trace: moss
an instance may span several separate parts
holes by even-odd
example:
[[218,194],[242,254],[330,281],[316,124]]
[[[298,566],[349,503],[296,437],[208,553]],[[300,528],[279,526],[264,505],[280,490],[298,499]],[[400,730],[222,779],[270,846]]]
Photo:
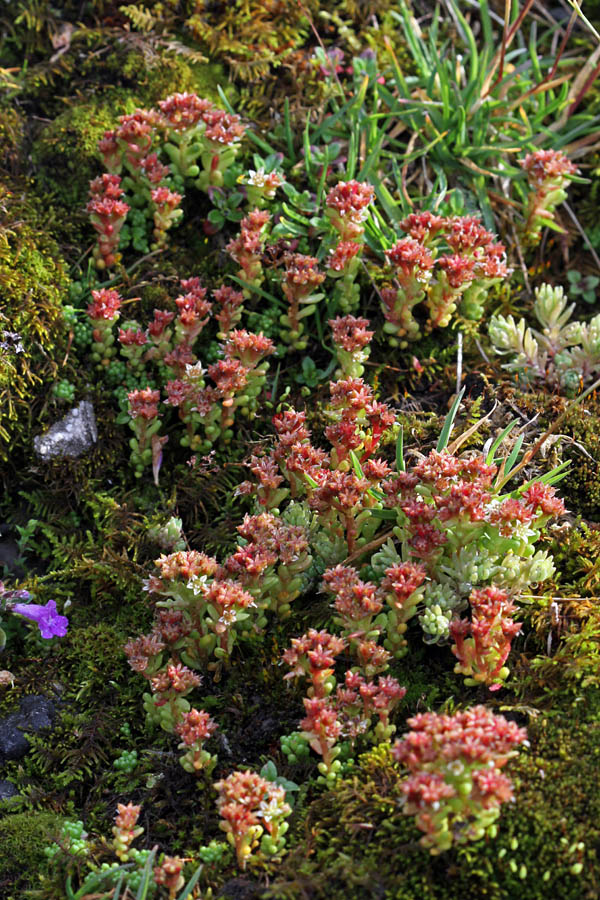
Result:
[[222,105],[217,86],[221,86],[229,96],[230,102],[234,102],[235,89],[226,76],[222,66],[216,63],[203,63],[190,61],[180,53],[171,53],[163,52],[149,65],[139,53],[130,53],[122,67],[122,75],[135,84],[139,97],[139,103],[147,105],[155,104],[169,95],[178,92],[191,92],[210,99],[218,105]]
[[115,126],[119,112],[126,112],[111,100],[92,98],[66,110],[47,125],[33,144],[32,157],[39,189],[45,193],[49,193],[62,205],[74,211],[80,208],[82,219],[87,219],[82,209],[87,200],[89,181],[101,172],[101,160],[97,150],[97,143],[105,131]]
[[29,199],[25,191],[11,191],[6,184],[0,182],[0,207],[6,215],[6,226],[0,229],[0,278],[2,305],[0,317],[0,338],[3,344],[0,360],[0,459],[8,457],[8,447],[31,442],[31,430],[36,400],[41,400],[58,371],[60,358],[64,356],[66,331],[62,313],[62,301],[67,292],[69,281],[64,262],[52,237],[40,227],[41,217],[39,210]]
[[597,397],[594,393],[583,405],[575,408],[568,416],[561,431],[571,436],[576,443],[566,448],[566,457],[572,460],[568,478],[563,483],[563,494],[568,505],[584,517],[595,521],[599,520],[600,500],[600,470],[598,464],[600,457],[600,405]]
[[[521,693],[534,692],[553,702],[559,697],[580,692],[583,687],[600,684],[600,612],[598,608],[597,596],[600,579],[600,532],[579,521],[574,527],[564,526],[558,528],[559,536],[553,542],[551,549],[557,570],[552,583],[545,586],[546,595],[535,601],[527,614],[534,628],[538,641],[538,655],[532,659],[521,657],[519,679]],[[529,641],[529,657],[534,649],[532,634]]]
[[24,138],[25,124],[23,118],[17,109],[6,108],[3,104],[0,107],[0,168],[6,169],[10,171],[17,171],[19,152]]
[[39,883],[39,874],[46,869],[46,859],[43,849],[50,844],[52,835],[59,833],[62,819],[54,813],[42,811],[33,815],[29,812],[5,815],[0,821],[0,859],[2,859],[2,870],[0,876],[0,896],[5,900],[22,900],[24,890],[36,887]]
[[87,695],[97,700],[102,696],[106,699],[115,695],[115,683],[124,685],[130,672],[123,648],[127,635],[110,623],[103,622],[99,624],[73,628],[62,653],[63,663],[69,674],[69,684],[75,686],[79,696]]

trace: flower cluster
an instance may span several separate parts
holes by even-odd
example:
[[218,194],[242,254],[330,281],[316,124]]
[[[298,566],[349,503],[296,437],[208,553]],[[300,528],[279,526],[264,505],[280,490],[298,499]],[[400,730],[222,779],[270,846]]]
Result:
[[512,639],[521,631],[521,623],[515,623],[511,616],[517,610],[507,591],[490,586],[486,588],[474,590],[468,598],[472,616],[471,620],[455,619],[450,623],[449,629],[453,642],[452,651],[458,660],[455,671],[466,676],[466,685],[486,684],[491,691],[499,689],[509,673],[508,668],[504,665],[510,652]]
[[324,295],[316,291],[325,279],[325,274],[319,271],[317,267],[319,261],[314,257],[295,253],[286,255],[282,288],[289,305],[287,313],[281,315],[280,321],[284,328],[281,334],[282,339],[298,350],[306,349],[307,343],[307,338],[302,336],[304,331],[304,324],[301,320],[312,314],[316,308],[316,304]]
[[203,749],[203,743],[216,731],[218,726],[204,710],[192,709],[188,712],[184,713],[180,720],[175,726],[174,730],[182,740],[178,749],[185,749],[185,753],[179,760],[185,770],[191,773],[196,773],[202,770],[210,773],[216,764],[216,758]]
[[333,297],[339,309],[345,314],[356,310],[359,302],[359,288],[356,282],[361,256],[365,222],[368,216],[370,206],[374,198],[374,190],[371,185],[352,180],[347,182],[341,182],[330,190],[325,200],[325,217],[336,236],[337,242],[328,252],[327,275],[336,280]]
[[[249,609],[256,606],[253,596],[238,582],[228,577],[229,573],[212,558],[193,551],[180,551],[159,558],[156,563],[161,575],[149,579],[148,589],[168,599],[159,601],[158,606],[161,610],[153,634],[162,639],[172,655],[176,654],[188,665],[198,669],[207,664],[213,670],[217,665],[209,662],[212,656],[219,660],[228,660],[238,635],[248,629]],[[177,614],[171,633],[165,634],[161,618],[166,612],[170,615]]]
[[555,208],[567,198],[567,187],[573,175],[577,173],[577,168],[561,151],[551,150],[539,150],[529,154],[520,162],[527,175],[530,192],[527,199],[526,218],[522,229],[525,241],[531,246],[540,242],[543,228],[554,221]]
[[512,357],[503,367],[516,375],[521,383],[527,384],[536,381],[544,381],[550,388],[560,388],[568,395],[573,395],[596,376],[600,369],[600,315],[596,315],[587,323],[580,321],[570,322],[575,304],[568,305],[563,287],[545,284],[535,290],[534,313],[541,327],[541,331],[528,327],[524,319],[516,321],[513,316],[495,316],[490,320],[489,335],[496,353]]
[[477,706],[453,715],[430,713],[416,715],[407,722],[411,729],[393,747],[394,758],[407,766],[411,774],[403,786],[406,801],[404,813],[416,816],[416,825],[424,834],[420,842],[434,855],[448,849],[454,844],[482,838],[487,833],[493,835],[501,804],[512,799],[512,783],[500,770],[517,752],[515,747],[526,742],[526,731],[502,716],[495,715],[484,706]]
[[384,330],[390,337],[390,344],[406,347],[408,342],[422,336],[422,327],[412,313],[417,305],[424,303],[428,315],[426,331],[447,326],[459,305],[461,314],[477,320],[482,314],[485,298],[491,286],[498,283],[509,274],[505,259],[505,247],[495,241],[494,236],[484,228],[476,217],[456,216],[447,218],[424,212],[411,214],[399,224],[406,234],[386,252],[394,283],[381,289],[382,310],[386,319]]
[[151,389],[134,390],[128,394],[130,425],[136,436],[130,440],[131,454],[131,459],[136,477],[141,477],[145,466],[152,463],[156,483],[162,459],[162,447],[168,440],[167,436],[159,437],[160,421],[158,417],[158,406],[160,398],[160,391]]
[[245,185],[247,201],[250,207],[259,209],[264,207],[265,201],[274,199],[277,189],[283,185],[285,181],[280,172],[274,170],[266,171],[264,166],[260,166],[255,170],[251,170],[239,177],[238,182]]
[[[177,410],[186,431],[180,439],[181,445],[208,453],[214,441],[230,441],[236,410],[248,418],[255,410],[264,387],[268,365],[265,359],[276,351],[273,342],[262,334],[255,334],[234,326],[238,324],[242,314],[243,295],[225,286],[215,289],[213,296],[220,310],[216,315],[223,343],[219,349],[221,357],[205,370],[196,356],[195,344],[210,320],[213,305],[198,277],[181,279],[182,293],[173,300],[177,312],[155,308],[153,318],[145,328],[136,319],[128,319],[118,331],[119,360],[114,358],[116,354],[114,328],[123,300],[115,289],[92,291],[93,303],[87,307],[93,329],[93,358],[106,373],[107,382],[117,385],[115,392],[122,407],[130,415],[120,421],[128,421],[133,431],[131,460],[138,478],[151,465],[156,482],[167,437],[159,437],[158,433],[165,420],[165,410],[160,403],[161,393],[157,385],[164,384],[164,404]],[[207,385],[206,374],[213,383]]]
[[[186,433],[181,440],[181,445],[209,453],[212,444],[220,438],[226,443],[232,438],[235,413],[238,408],[247,417],[255,410],[258,398],[264,386],[268,365],[264,358],[276,351],[273,342],[261,334],[256,335],[244,330],[231,330],[222,348],[223,358],[207,368],[206,373],[215,385],[206,385],[203,367],[188,356],[176,372],[177,377],[166,384],[165,388],[167,395],[166,404],[178,408],[180,420],[186,425]],[[167,363],[175,362],[172,354],[164,358]],[[197,434],[201,428],[204,435]]]
[[292,670],[284,678],[306,677],[311,680],[308,691],[309,698],[322,698],[330,694],[336,681],[332,678],[336,658],[345,648],[346,642],[342,639],[330,634],[326,631],[317,631],[311,628],[308,633],[299,638],[292,639],[292,646],[284,652],[282,660]]
[[352,739],[371,730],[372,719],[376,716],[376,724],[372,731],[374,741],[381,742],[389,740],[397,728],[390,723],[390,715],[406,693],[406,689],[400,685],[396,679],[390,676],[379,676],[376,682],[368,680],[358,672],[346,671],[344,686],[338,685],[335,699],[342,728],[341,735]]
[[263,278],[262,255],[266,235],[265,231],[271,217],[268,212],[258,209],[254,209],[240,223],[240,235],[228,243],[226,249],[232,258],[240,265],[239,276],[251,286],[260,286]]
[[214,785],[219,794],[217,805],[222,820],[219,825],[225,833],[228,841],[235,850],[239,867],[245,869],[248,859],[256,848],[260,846],[261,853],[268,857],[276,857],[283,851],[288,824],[285,820],[291,813],[291,807],[285,801],[285,790],[277,784],[266,780],[256,773],[247,770],[234,772]]
[[143,833],[143,827],[136,825],[141,811],[141,807],[130,803],[126,805],[122,804],[117,804],[117,815],[115,818],[115,824],[112,829],[114,837],[113,844],[116,855],[123,862],[129,861],[131,854],[131,845],[138,836]]
[[374,198],[375,193],[373,187],[365,183],[350,180],[346,182],[340,182],[327,193],[325,215],[338,233],[341,241],[354,241],[362,236],[364,232],[364,222],[368,215],[368,209]]
[[183,214],[180,204],[183,198],[181,193],[171,191],[168,187],[163,186],[151,189],[151,198],[154,226],[154,242],[151,247],[154,251],[167,243],[167,230],[176,224]]
[[87,307],[87,312],[90,318],[92,327],[92,358],[101,368],[109,365],[111,357],[115,356],[113,326],[119,317],[122,299],[117,290],[104,288],[99,290],[93,290],[91,294],[94,301]]
[[[409,471],[393,475],[381,485],[386,497],[385,505],[396,509],[397,525],[394,532],[401,545],[400,559],[421,563],[430,580],[423,588],[422,599],[425,609],[419,620],[429,641],[447,641],[451,618],[467,606],[472,589],[493,584],[508,591],[515,600],[526,585],[547,579],[553,572],[552,561],[543,551],[535,552],[535,542],[550,517],[561,515],[565,508],[553,488],[537,482],[521,493],[502,495],[497,465],[480,456],[467,458],[433,450]],[[389,566],[394,548],[383,553],[383,558]],[[532,490],[540,499],[541,506],[533,498]]]
[[369,345],[374,333],[369,328],[369,319],[348,315],[329,320],[335,352],[338,360],[339,368],[336,372],[336,378],[360,378],[364,373],[364,364],[370,353]]
[[[334,781],[341,771],[339,738],[346,738],[352,743],[361,735],[375,741],[389,740],[395,729],[388,718],[405,693],[396,680],[388,676],[378,678],[377,682],[373,681],[366,657],[372,662],[371,646],[376,647],[375,642],[360,641],[350,646],[367,677],[355,669],[346,671],[344,685],[336,685],[334,671],[336,659],[347,647],[347,641],[325,631],[310,630],[304,636],[292,639],[292,646],[283,653],[283,661],[291,670],[284,678],[303,678],[310,682],[304,700],[306,715],[300,722],[300,736],[322,759],[318,766],[319,771],[327,783]],[[341,577],[341,572],[336,572],[337,577]]]
[[187,695],[202,682],[197,670],[207,669],[217,671],[230,657],[237,640],[251,628],[250,611],[256,607],[253,596],[212,558],[195,551],[179,551],[159,557],[156,561],[157,573],[148,580],[147,589],[161,598],[157,603],[153,632],[128,641],[125,650],[131,667],[148,681],[151,691],[143,696],[148,719],[181,738],[180,749],[185,751],[181,759],[182,766],[189,772],[212,771],[216,760],[202,746],[216,729],[216,723],[204,712],[191,707]]
[[268,512],[253,516],[246,515],[242,524],[237,529],[243,540],[238,550],[224,561],[224,569],[241,583],[254,597],[260,609],[269,609],[284,619],[290,615],[290,605],[300,593],[303,583],[303,574],[312,562],[307,529],[301,525],[292,525]]
[[[382,478],[388,474],[390,468],[385,461],[371,458],[386,431],[396,418],[386,405],[376,400],[370,387],[360,379],[349,379],[330,384],[331,402],[326,412],[332,423],[324,432],[332,445],[332,454],[313,446],[310,433],[305,424],[305,415],[292,410],[276,415],[273,420],[278,436],[277,444],[270,454],[262,458],[253,457],[250,466],[259,484],[244,483],[239,490],[244,493],[255,493],[260,507],[276,509],[287,496],[296,499],[305,497],[305,507],[295,507],[295,512],[308,524],[311,510],[323,538],[322,543],[315,541],[315,547],[326,561],[337,561],[369,538],[378,526],[378,521],[370,517],[369,510],[381,505],[374,492]],[[361,475],[352,467],[352,451],[363,465]],[[280,471],[289,487],[282,487]]]
[[121,178],[115,174],[105,174],[90,182],[90,194],[91,198],[87,205],[86,209],[90,216],[91,223],[98,235],[98,241],[93,252],[94,259],[98,269],[111,269],[119,260],[118,249],[121,231],[131,206],[120,199],[125,193],[121,186]]

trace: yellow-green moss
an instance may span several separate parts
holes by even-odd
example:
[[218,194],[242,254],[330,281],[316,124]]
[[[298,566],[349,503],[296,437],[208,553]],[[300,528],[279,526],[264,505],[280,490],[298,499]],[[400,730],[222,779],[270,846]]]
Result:
[[5,900],[22,900],[25,890],[37,887],[39,883],[39,875],[46,867],[45,847],[52,843],[52,839],[60,830],[62,819],[54,813],[42,811],[33,813],[29,812],[6,814],[0,819],[0,860],[2,860],[0,879],[0,896]]
[[23,118],[17,109],[6,108],[0,105],[0,167],[11,171],[17,169],[19,151],[23,140],[25,127]]
[[[62,315],[62,302],[66,297],[69,281],[65,265],[55,243],[47,232],[40,227],[35,208],[30,204],[25,191],[10,191],[6,184],[0,183],[0,208],[5,215],[6,226],[0,228],[0,342],[4,344],[0,352],[0,459],[6,458],[12,446],[30,441],[34,412],[32,405],[36,399],[43,397],[58,369],[59,360],[65,353],[65,327]],[[18,335],[20,339],[6,337],[7,332]]]
[[117,107],[110,101],[92,98],[66,110],[45,127],[32,146],[32,157],[39,187],[45,192],[50,192],[61,205],[74,209],[85,206],[89,189],[89,181],[101,172],[101,159],[97,149],[97,143],[105,131],[115,127],[118,114],[128,111]]

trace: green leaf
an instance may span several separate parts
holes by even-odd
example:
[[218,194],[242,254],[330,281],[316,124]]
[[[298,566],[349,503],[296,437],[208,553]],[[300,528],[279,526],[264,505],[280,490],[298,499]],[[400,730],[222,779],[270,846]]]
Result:
[[403,427],[401,424],[396,444],[396,468],[398,472],[405,472],[406,468],[404,459],[403,454]]
[[306,481],[308,482],[309,486],[315,489],[319,487],[318,483],[307,473],[305,471],[303,474]]
[[370,509],[369,511],[371,515],[377,518],[385,520],[397,520],[397,515],[395,511],[391,509]]
[[152,850],[146,861],[142,874],[142,879],[136,894],[136,900],[147,900],[148,893],[150,886],[150,880],[152,873],[152,869],[156,855],[156,847],[152,849]]
[[304,162],[306,172],[310,183],[313,184],[312,171],[312,155],[310,143],[310,135],[309,131],[310,127],[310,122],[307,117],[306,125],[303,134]]
[[269,154],[278,152],[270,144],[260,137],[254,132],[250,130],[246,130],[245,136],[251,140],[265,152]]
[[437,452],[441,452],[447,446],[455,419],[463,396],[465,392],[465,388],[464,386],[456,397],[452,406],[445,420],[436,448]]
[[282,209],[285,215],[294,220],[306,228],[307,222],[306,216],[298,212],[286,203],[282,201]]
[[524,435],[519,435],[510,454],[506,460],[504,469],[505,473],[505,477],[509,475],[517,461],[524,439]]
[[503,430],[493,443],[485,459],[485,464],[489,466],[495,462],[494,457],[496,451],[508,435],[517,424],[519,420],[515,419]]
[[[566,460],[547,473],[541,476],[533,478],[516,488],[516,493],[520,494],[533,484],[537,482],[550,485],[557,483],[565,478],[569,473],[568,469],[571,464],[572,460]],[[509,492],[497,498],[501,500],[510,496],[513,492]]]
[[182,892],[176,900],[185,900],[189,896],[196,885],[198,881],[203,870],[203,866],[204,865],[200,864],[188,882],[184,887]]
[[351,128],[348,147],[348,155],[346,167],[346,176],[347,180],[353,180],[355,175],[358,152],[358,147],[360,138],[357,134],[358,129],[355,127]]
[[[474,81],[478,78],[480,64],[478,48],[473,32],[461,12],[458,3],[454,0],[450,0],[455,16],[458,22],[462,37],[469,49],[468,55],[470,67],[469,81]],[[486,7],[485,12],[481,9],[480,16],[485,27],[485,14],[487,14],[487,4],[480,1],[480,7]],[[488,17],[488,26],[489,24],[489,15]]]
[[271,301],[272,303],[281,308],[287,308],[284,302],[280,299],[258,287],[234,275],[227,276],[233,281],[246,289],[252,291],[265,298]]
[[114,894],[111,895],[112,900],[119,900],[120,896],[120,892],[124,882],[125,874],[126,873],[122,873],[118,882],[114,890]]
[[354,451],[350,450],[349,454],[350,456],[355,474],[359,478],[364,478],[364,472],[361,465],[360,461]]
[[265,779],[272,782],[276,779],[278,774],[277,769],[275,764],[271,759],[268,762],[264,764],[260,771],[260,775]]
[[370,177],[370,181],[375,190],[377,199],[385,211],[387,215],[392,222],[399,222],[402,217],[402,213],[398,208],[398,204],[394,199],[387,188],[382,182],[377,175],[373,172]]
[[217,91],[222,102],[226,110],[229,114],[234,115],[235,111],[221,86],[222,85],[217,84]]
[[284,102],[284,131],[286,142],[288,157],[291,164],[295,163],[296,157],[294,147],[294,143],[293,134],[291,126],[289,106],[289,97],[286,96]]

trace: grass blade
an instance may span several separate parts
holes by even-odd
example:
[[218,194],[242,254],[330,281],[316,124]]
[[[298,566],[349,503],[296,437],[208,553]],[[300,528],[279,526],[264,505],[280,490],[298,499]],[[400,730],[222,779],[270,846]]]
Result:
[[136,900],[147,900],[149,888],[150,888],[150,878],[152,873],[152,869],[156,855],[157,847],[154,847],[147,859],[142,874],[142,879],[136,894]]
[[436,448],[437,452],[440,452],[446,448],[461,401],[466,389],[464,386],[456,397],[448,414],[445,419],[444,423]]
[[288,156],[292,164],[296,161],[296,157],[294,149],[294,143],[293,134],[291,126],[289,103],[289,98],[285,96],[284,105],[284,130]]
[[486,456],[485,463],[488,466],[495,463],[494,456],[496,451],[515,426],[516,426],[519,420],[515,419],[505,427],[498,437],[496,438]]
[[203,869],[203,865],[201,863],[198,867],[177,899],[178,900],[185,900],[190,894],[196,885],[199,879]]
[[406,468],[403,453],[403,426],[401,426],[396,444],[396,468],[398,472],[405,472]]
[[511,452],[505,461],[504,466],[504,472],[506,477],[509,477],[512,469],[516,463],[524,440],[524,436],[522,433],[517,439]]
[[357,478],[363,479],[365,478],[364,473],[360,462],[354,450],[350,450],[349,454],[351,459],[354,472]]

